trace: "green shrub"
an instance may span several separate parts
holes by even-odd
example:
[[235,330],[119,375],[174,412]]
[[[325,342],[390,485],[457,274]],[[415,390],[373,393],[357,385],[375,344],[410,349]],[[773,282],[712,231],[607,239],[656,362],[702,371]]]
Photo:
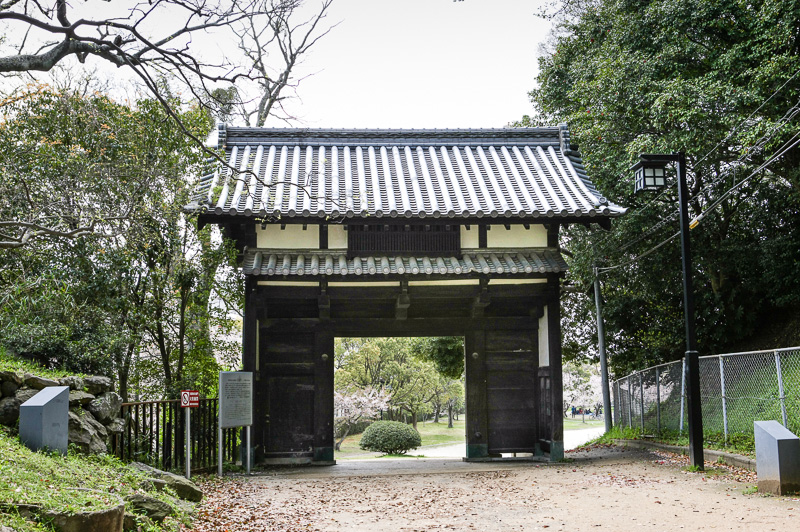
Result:
[[361,449],[370,451],[381,452],[387,454],[402,454],[421,445],[421,438],[418,432],[412,427],[404,423],[392,421],[376,421],[366,428],[362,436],[360,443]]

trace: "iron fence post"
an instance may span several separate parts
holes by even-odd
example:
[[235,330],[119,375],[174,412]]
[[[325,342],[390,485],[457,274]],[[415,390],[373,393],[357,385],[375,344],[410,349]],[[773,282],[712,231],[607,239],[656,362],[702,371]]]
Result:
[[660,434],[661,428],[661,411],[660,404],[661,400],[660,393],[660,370],[658,367],[655,369],[656,381],[656,403],[657,425],[657,433]]
[[632,391],[631,374],[628,377],[628,420],[629,428],[632,428]]
[[788,420],[785,400],[785,396],[783,383],[781,363],[780,358],[780,353],[777,349],[774,354],[775,358],[776,367],[779,389],[779,396],[781,404],[782,416],[783,422],[783,426],[788,428]]
[[643,383],[642,372],[639,372],[639,377],[640,413],[640,423],[643,434],[645,432],[644,411]]
[[727,443],[728,437],[728,425],[727,412],[726,393],[725,384],[724,361],[723,357],[719,355],[719,367],[721,387],[722,407],[723,420],[723,424],[725,440]]
[[684,426],[685,395],[686,368],[686,361],[685,356],[682,361],[681,378],[681,385],[680,408],[680,418],[679,433],[682,433]]

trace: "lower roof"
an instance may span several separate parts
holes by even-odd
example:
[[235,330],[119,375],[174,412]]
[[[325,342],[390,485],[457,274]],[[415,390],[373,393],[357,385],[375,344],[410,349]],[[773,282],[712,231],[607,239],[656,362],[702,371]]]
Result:
[[268,277],[332,276],[337,277],[355,276],[361,279],[366,277],[379,279],[387,275],[408,277],[438,275],[474,277],[478,275],[502,275],[531,276],[566,272],[568,266],[558,250],[553,248],[481,251],[473,250],[466,251],[459,257],[398,256],[382,255],[363,255],[348,257],[342,253],[318,251],[283,251],[252,249],[246,250],[242,265],[245,275]]

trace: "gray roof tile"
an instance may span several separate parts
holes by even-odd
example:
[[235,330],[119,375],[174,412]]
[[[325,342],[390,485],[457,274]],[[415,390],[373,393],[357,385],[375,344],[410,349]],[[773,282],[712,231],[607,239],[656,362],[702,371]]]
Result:
[[252,249],[246,251],[242,264],[245,275],[272,277],[297,276],[355,276],[379,278],[386,275],[418,276],[439,275],[514,274],[519,275],[557,273],[567,272],[567,264],[556,249],[540,249],[494,250],[489,251],[465,250],[461,258],[454,257],[363,255],[348,258],[342,253],[318,251],[283,251]]
[[542,217],[615,217],[624,213],[626,209],[610,203],[600,195],[588,178],[578,155],[569,148],[569,136],[565,126],[544,128],[517,128],[486,130],[317,130],[220,127],[220,141],[230,166],[237,169],[223,168],[202,178],[189,210],[225,215],[280,217],[474,218],[495,217],[528,219]]

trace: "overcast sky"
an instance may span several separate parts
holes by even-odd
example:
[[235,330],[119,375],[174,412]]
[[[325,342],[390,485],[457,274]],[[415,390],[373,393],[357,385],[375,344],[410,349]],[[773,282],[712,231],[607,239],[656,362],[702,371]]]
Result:
[[549,33],[549,23],[536,16],[542,0],[334,0],[328,21],[341,23],[318,43],[297,71],[301,75],[317,72],[303,81],[298,90],[299,99],[288,106],[294,115],[303,118],[294,125],[305,127],[356,128],[443,128],[500,127],[532,111],[526,94],[534,86],[538,46]]

